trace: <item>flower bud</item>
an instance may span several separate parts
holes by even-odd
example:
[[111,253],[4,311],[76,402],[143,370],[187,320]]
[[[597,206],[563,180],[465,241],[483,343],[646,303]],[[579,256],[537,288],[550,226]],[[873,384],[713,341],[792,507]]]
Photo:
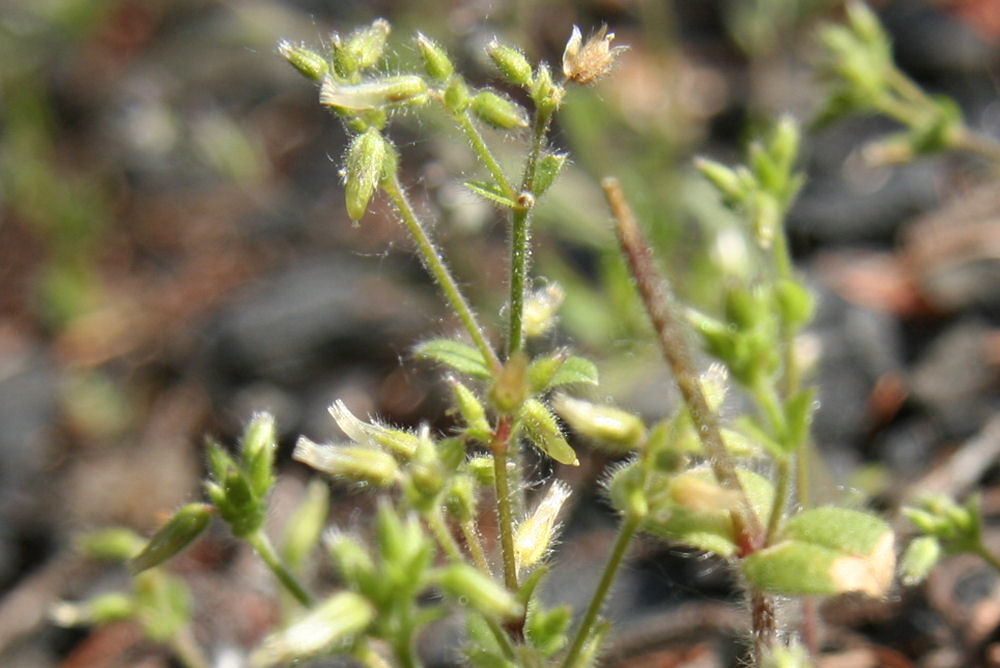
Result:
[[129,569],[132,574],[136,574],[160,564],[178,553],[199,536],[207,526],[213,509],[210,505],[199,503],[191,503],[180,508],[151,539],[141,552],[129,560]]
[[123,528],[112,528],[87,533],[77,540],[77,549],[86,556],[92,558],[116,561],[125,561],[134,556],[144,547],[145,541],[133,531]]
[[528,394],[528,380],[527,376],[528,358],[522,353],[517,353],[509,358],[498,374],[489,392],[489,400],[499,413],[508,414],[516,412],[521,406]]
[[408,459],[413,456],[419,445],[420,438],[411,432],[362,421],[350,412],[342,400],[337,400],[328,410],[335,421],[345,435],[357,444],[376,449],[383,449],[402,459]]
[[791,168],[798,154],[800,141],[800,131],[796,122],[791,116],[782,115],[775,126],[769,142],[768,150],[776,166],[782,171],[787,173]]
[[331,529],[323,538],[331,558],[344,582],[352,589],[364,591],[366,587],[372,583],[376,575],[376,569],[371,557],[366,549],[358,540],[339,530]]
[[481,91],[472,99],[470,108],[474,114],[482,120],[499,129],[510,129],[528,127],[528,115],[522,107],[514,102],[491,91]]
[[542,336],[554,327],[556,320],[556,314],[564,299],[565,293],[561,286],[553,282],[529,295],[525,301],[522,327],[525,336],[531,338]]
[[282,40],[277,44],[278,51],[288,62],[307,78],[320,82],[329,72],[329,63],[319,54],[302,46],[295,46],[286,40]]
[[350,146],[345,166],[345,200],[348,213],[352,221],[358,221],[364,214],[371,198],[381,178],[386,150],[386,142],[378,130],[372,128],[354,137]]
[[62,627],[69,627],[108,624],[126,619],[132,616],[135,612],[134,602],[130,596],[117,592],[97,596],[83,603],[73,603],[65,601],[58,601],[49,608],[48,617],[55,624]]
[[558,531],[557,518],[566,500],[571,492],[570,487],[561,481],[556,481],[549,488],[542,500],[531,514],[516,528],[514,536],[514,548],[515,562],[518,569],[530,568],[540,562],[551,547]]
[[397,75],[356,84],[339,84],[331,76],[324,77],[320,92],[320,103],[341,112],[358,112],[382,108],[386,106],[407,103],[421,103],[426,99],[427,83],[422,77],[415,75]]
[[421,33],[417,33],[415,38],[423,60],[425,68],[429,76],[438,81],[445,81],[452,75],[454,68],[445,50],[436,42],[428,38]]
[[333,36],[334,60],[339,74],[346,78],[351,78],[359,71],[375,65],[381,58],[384,52],[387,38],[391,30],[390,25],[386,20],[380,18],[375,20],[370,26],[356,30],[343,42],[338,34]]
[[483,405],[471,390],[455,378],[449,378],[449,383],[455,397],[456,406],[467,428],[465,434],[482,442],[487,442],[490,438],[492,430],[487,419],[485,409]]
[[453,114],[460,114],[465,112],[471,104],[472,100],[471,95],[463,79],[456,77],[451,80],[446,89],[444,95],[444,103],[446,108]]
[[267,413],[257,413],[252,418],[244,433],[241,443],[241,453],[242,463],[254,491],[257,495],[262,496],[267,493],[274,481],[273,464],[277,446],[277,438],[275,424],[273,416]]
[[287,664],[325,651],[340,643],[347,643],[365,630],[375,617],[375,611],[371,603],[356,593],[345,591],[336,594],[319,604],[304,616],[287,627],[267,637],[259,648],[250,655],[250,665],[256,668],[264,668],[279,664]]
[[550,114],[556,111],[562,102],[565,90],[553,82],[551,72],[546,64],[542,63],[538,68],[531,91],[532,97],[539,112],[546,114]]
[[362,482],[380,487],[387,487],[396,483],[399,477],[399,468],[394,458],[387,453],[364,446],[346,446],[320,445],[303,436],[299,438],[293,453],[293,458],[323,473],[355,482]]
[[938,538],[931,536],[919,536],[911,541],[902,557],[900,569],[902,585],[913,586],[920,583],[926,578],[930,571],[939,561],[943,553],[943,549]]
[[442,590],[451,597],[492,619],[517,619],[523,613],[523,608],[514,595],[489,577],[468,564],[456,563],[441,569],[437,578]]
[[615,407],[593,403],[561,395],[553,401],[553,408],[572,429],[602,445],[620,453],[628,452],[642,447],[646,436],[645,426],[639,417]]
[[318,478],[313,478],[306,488],[304,498],[285,526],[282,541],[282,554],[290,568],[296,570],[300,568],[309,552],[319,543],[327,518],[329,507],[329,489],[326,483]]
[[528,399],[523,405],[519,414],[519,421],[526,437],[539,449],[552,459],[565,465],[578,466],[579,462],[575,452],[565,439],[554,416],[542,403],[535,399]]
[[614,33],[607,33],[607,26],[602,26],[600,30],[583,43],[580,29],[574,25],[571,36],[566,45],[563,56],[563,72],[567,79],[582,85],[586,85],[592,83],[606,74],[612,69],[615,59],[628,48],[622,46],[611,48],[610,45],[615,36]]
[[494,462],[491,455],[485,454],[471,457],[468,462],[468,469],[478,484],[484,487],[493,487],[495,483],[495,475]]
[[726,165],[706,158],[698,157],[694,162],[696,168],[723,196],[729,202],[733,203],[741,201],[745,196],[745,185],[735,171]]
[[448,494],[446,498],[446,503],[449,510],[459,522],[469,521],[475,517],[477,504],[476,483],[472,476],[465,475],[455,475],[450,480]]
[[532,82],[532,67],[523,54],[514,48],[501,44],[495,39],[487,45],[486,49],[488,54],[504,77],[511,83],[520,86],[530,86]]

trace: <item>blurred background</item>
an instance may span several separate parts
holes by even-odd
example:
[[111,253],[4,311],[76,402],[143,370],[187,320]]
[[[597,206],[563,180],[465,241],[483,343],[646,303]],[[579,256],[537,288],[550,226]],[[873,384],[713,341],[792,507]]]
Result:
[[[285,446],[274,521],[297,502],[308,474],[287,456],[297,434],[321,440],[337,436],[325,408],[339,397],[358,415],[376,414],[395,424],[444,427],[445,395],[433,371],[407,359],[415,342],[456,329],[383,201],[354,228],[347,219],[338,172],[346,134],[317,101],[317,91],[275,53],[280,38],[317,46],[381,15],[392,23],[392,65],[418,59],[411,37],[418,29],[445,45],[472,82],[499,84],[482,49],[494,37],[523,47],[529,57],[557,64],[574,23],[586,33],[605,23],[629,49],[614,72],[592,89],[572,89],[552,136],[573,160],[537,211],[534,272],[568,290],[555,346],[571,343],[599,363],[604,395],[655,419],[670,410],[673,391],[616,253],[598,181],[609,172],[620,177],[680,294],[709,310],[718,308],[724,276],[749,272],[745,234],[690,165],[694,154],[734,163],[750,138],[780,112],[809,123],[824,96],[814,74],[817,22],[843,16],[836,0],[353,1],[279,0],[1,0],[0,22],[0,664],[14,666],[168,666],[171,658],[132,629],[60,630],[45,619],[51,602],[128,586],[125,573],[74,557],[73,537],[88,529],[119,524],[148,533],[180,503],[198,498],[205,437],[231,443],[254,410],[275,413]],[[819,298],[820,313],[811,337],[822,401],[816,437],[830,469],[830,484],[893,511],[911,489],[937,486],[954,494],[982,491],[988,517],[1000,513],[997,460],[1000,448],[1000,188],[984,164],[966,156],[944,155],[893,169],[866,165],[861,147],[894,127],[882,118],[847,120],[806,136],[801,163],[809,180],[789,220],[793,249]],[[1000,600],[995,577],[962,561],[918,591],[901,591],[888,602],[834,602],[825,612],[844,665],[1000,665]],[[608,660],[624,665],[730,665],[739,651],[739,590],[719,565],[651,543],[641,545],[609,611],[630,621]],[[461,187],[476,166],[457,133],[432,114],[393,120],[390,134],[402,151],[405,181],[495,336],[502,330],[505,228],[492,209]],[[875,5],[893,39],[899,65],[931,91],[954,96],[972,127],[1000,139],[1000,4],[995,0],[891,0]],[[199,640],[214,657],[239,656],[277,619],[268,583],[251,556],[221,533],[211,535],[177,563],[196,593]],[[579,501],[563,549],[568,577],[553,584],[568,601],[586,600],[614,521],[596,493]],[[346,523],[371,499],[342,491],[334,515]],[[577,483],[598,476],[608,461],[594,454],[569,475]],[[493,137],[511,166],[522,148],[516,140]]]

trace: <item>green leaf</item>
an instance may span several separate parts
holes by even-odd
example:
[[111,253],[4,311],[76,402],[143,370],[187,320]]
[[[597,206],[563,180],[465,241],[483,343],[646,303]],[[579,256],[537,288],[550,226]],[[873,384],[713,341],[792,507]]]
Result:
[[556,372],[547,385],[547,389],[573,384],[583,384],[598,385],[598,373],[596,365],[591,361],[581,357],[573,356],[566,359]]
[[497,183],[490,181],[470,181],[463,184],[465,187],[474,193],[500,206],[512,209],[518,208],[517,202],[505,195],[503,190]]
[[891,585],[896,565],[893,531],[886,522],[868,513],[837,507],[807,509],[788,520],[778,543],[750,555],[744,560],[743,569],[748,581],[764,590],[783,595],[828,595],[859,591],[875,598],[884,595]]
[[443,364],[461,373],[483,380],[491,379],[492,375],[488,366],[478,349],[473,346],[457,341],[449,339],[433,339],[418,346],[415,352],[416,357],[435,361]]

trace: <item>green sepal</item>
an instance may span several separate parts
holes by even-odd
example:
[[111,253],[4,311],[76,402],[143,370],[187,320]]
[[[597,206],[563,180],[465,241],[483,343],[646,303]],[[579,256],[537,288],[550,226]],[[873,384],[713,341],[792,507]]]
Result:
[[128,561],[128,568],[133,575],[154,567],[176,555],[200,535],[207,526],[214,508],[208,504],[198,503],[190,503],[179,509],[150,540],[142,550]]
[[207,490],[215,503],[221,517],[228,523],[233,534],[238,537],[243,537],[251,534],[261,527],[266,516],[266,505],[254,493],[244,473],[234,468],[227,473],[224,478],[214,483],[206,483]]
[[552,459],[562,464],[574,466],[579,465],[579,461],[574,450],[568,443],[562,433],[555,417],[542,403],[535,399],[528,399],[523,404],[518,417],[524,435],[540,450]]
[[464,374],[478,379],[485,380],[492,378],[492,374],[480,351],[476,347],[451,339],[433,339],[419,345],[415,350],[415,357],[436,361]]
[[474,193],[502,207],[513,209],[518,208],[518,203],[506,195],[501,187],[493,181],[470,181],[462,184],[468,189]]

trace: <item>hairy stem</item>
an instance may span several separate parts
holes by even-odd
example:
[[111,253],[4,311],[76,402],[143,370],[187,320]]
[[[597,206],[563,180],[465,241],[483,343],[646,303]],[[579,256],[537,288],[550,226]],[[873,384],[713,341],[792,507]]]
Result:
[[627,550],[629,545],[639,526],[642,518],[634,517],[628,517],[621,525],[617,538],[613,546],[600,580],[591,598],[590,602],[570,647],[562,663],[563,668],[570,668],[574,666],[589,637]]
[[279,581],[299,603],[308,608],[313,605],[313,599],[305,590],[284,564],[266,535],[263,531],[259,530],[246,537],[247,542],[251,545]]
[[500,369],[500,362],[494,350],[487,341],[475,315],[443,260],[442,255],[429,238],[399,182],[398,175],[394,173],[382,183],[382,187],[399,214],[416,244],[421,258],[426,268],[440,287],[446,299],[460,320],[487,363],[496,371]]
[[608,177],[602,184],[616,220],[619,241],[648,314],[653,323],[664,355],[690,413],[716,479],[724,487],[737,493],[740,499],[739,507],[732,512],[743,552],[748,553],[760,548],[763,536],[760,523],[747,498],[737,475],[734,463],[723,442],[717,418],[708,406],[684,338],[675,318],[672,292],[666,281],[655,269],[648,244],[642,236],[630,207],[617,180]]
[[497,501],[498,522],[501,541],[501,547],[505,586],[512,592],[518,591],[518,585],[513,540],[513,523],[507,467],[507,454],[509,450],[512,426],[511,418],[504,416],[499,421],[490,445],[494,464],[495,490]]

